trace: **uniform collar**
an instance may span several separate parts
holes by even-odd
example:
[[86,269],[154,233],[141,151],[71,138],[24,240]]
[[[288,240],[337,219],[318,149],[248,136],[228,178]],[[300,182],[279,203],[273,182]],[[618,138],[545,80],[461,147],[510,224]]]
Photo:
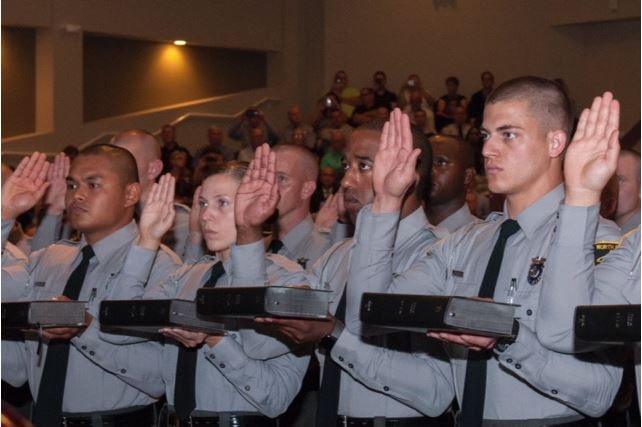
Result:
[[301,241],[309,236],[312,231],[313,227],[313,223],[309,214],[305,219],[298,224],[283,237],[282,241],[287,250],[290,252],[299,245]]
[[[539,227],[544,223],[549,220],[552,215],[556,215],[559,209],[560,204],[564,198],[564,188],[563,183],[559,185],[532,204],[522,212],[514,219],[518,222],[521,229],[529,240],[533,238]],[[507,210],[507,205],[505,201],[504,206],[504,217],[509,218]]]
[[460,208],[452,214],[439,223],[438,226],[447,229],[451,233],[461,226],[474,221],[476,217],[473,216],[469,209],[468,204],[464,202],[461,208]]
[[[138,227],[133,219],[129,224],[123,227],[117,231],[107,236],[96,243],[92,247],[96,258],[99,263],[107,263],[111,257],[117,250],[126,245],[131,245],[138,237]],[[84,248],[87,244],[84,235],[83,235],[80,241],[80,249]]]
[[412,213],[406,217],[400,220],[395,240],[395,248],[397,248],[420,230],[432,227],[429,223],[425,215],[423,208],[421,206]]

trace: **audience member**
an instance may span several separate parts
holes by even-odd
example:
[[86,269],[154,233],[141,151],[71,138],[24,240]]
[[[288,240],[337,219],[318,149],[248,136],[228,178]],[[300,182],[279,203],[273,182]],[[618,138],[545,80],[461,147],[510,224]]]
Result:
[[330,167],[336,171],[341,170],[344,156],[344,152],[346,144],[346,140],[344,134],[340,131],[334,130],[331,134],[331,141],[330,146],[326,153],[322,158],[320,164],[320,168]]
[[436,113],[436,126],[437,132],[441,132],[442,128],[443,128],[454,121],[455,107],[462,107],[466,109],[468,103],[466,97],[458,93],[459,81],[457,77],[451,76],[445,80],[446,90],[446,94],[438,99]]
[[389,91],[386,86],[387,82],[387,78],[386,74],[382,71],[376,71],[373,76],[373,84],[375,99],[375,107],[386,107],[390,111],[397,106],[397,95],[393,92]]
[[353,128],[346,123],[347,119],[344,113],[338,109],[333,109],[330,114],[330,125],[320,130],[319,135],[321,141],[320,148],[321,154],[326,152],[331,144],[332,136],[333,132],[338,131],[342,133],[345,140],[348,140],[353,130]]
[[238,119],[233,122],[228,129],[228,136],[233,139],[238,140],[241,142],[243,148],[251,147],[251,134],[253,129],[261,129],[267,143],[274,146],[278,141],[278,135],[272,128],[266,120],[264,113],[253,107],[249,107]]
[[458,106],[453,109],[453,123],[450,124],[443,127],[441,133],[447,135],[455,136],[461,139],[465,139],[467,136],[472,126],[467,120],[466,114],[466,110],[463,106]]
[[321,207],[328,198],[330,196],[336,193],[339,188],[339,180],[337,180],[337,171],[329,166],[327,166],[320,169],[316,188],[311,200],[311,205],[310,209],[312,214],[318,212]]
[[[414,87],[408,90],[409,99],[407,104],[402,111],[409,115],[412,124],[418,127],[422,130],[424,134],[429,135],[435,134],[434,115],[431,109],[424,107],[424,98],[420,88]],[[417,115],[419,115],[419,119],[417,120]]]
[[205,147],[200,153],[200,154],[196,159],[193,175],[191,180],[194,188],[198,187],[202,182],[205,176],[207,176],[213,170],[222,168],[226,162],[222,153],[217,148],[209,147]]
[[422,96],[422,108],[432,109],[435,102],[435,100],[429,92],[423,86],[421,82],[420,77],[416,74],[411,74],[404,83],[401,88],[398,100],[399,102],[399,106],[403,108],[410,102],[410,92],[414,89],[418,89]]
[[170,159],[171,168],[169,172],[175,179],[175,196],[177,201],[186,205],[190,205],[193,195],[193,187],[191,181],[192,171],[188,164],[188,158],[186,153],[182,151],[176,151],[171,154]]
[[483,112],[486,99],[492,91],[494,87],[494,75],[489,71],[484,71],[481,75],[482,88],[471,96],[470,103],[468,107],[468,115],[472,125],[476,127],[480,127],[483,119]]
[[316,135],[313,128],[308,124],[303,121],[303,113],[298,105],[294,105],[289,108],[287,113],[288,119],[288,123],[284,129],[281,136],[281,143],[291,144],[295,143],[294,138],[294,133],[296,130],[300,130],[304,132],[305,139],[304,140],[304,146],[313,151],[316,149]]
[[634,150],[624,149],[620,151],[616,174],[618,178],[619,188],[617,207],[615,216],[615,220],[622,230],[625,233],[640,225],[640,207],[641,203],[640,192],[641,187],[640,180],[640,154]]
[[352,117],[351,118],[351,124],[354,126],[358,126],[375,120],[377,116],[377,107],[375,103],[375,96],[372,88],[362,88],[360,92],[360,104],[354,108]]
[[315,108],[310,118],[309,122],[317,134],[323,129],[330,126],[331,122],[331,115],[334,110],[338,110],[341,111],[339,98],[333,92],[328,92],[318,100]]
[[236,151],[226,145],[224,139],[224,134],[222,128],[216,125],[208,127],[208,144],[200,148],[195,152],[194,159],[196,160],[204,154],[204,152],[210,148],[214,148],[222,154],[225,161],[229,161],[234,160],[237,154]]
[[258,147],[267,142],[265,134],[261,127],[251,128],[249,135],[250,137],[250,145],[239,151],[238,156],[238,161],[250,162],[254,157],[255,152]]
[[451,233],[465,225],[480,221],[471,212],[466,202],[466,194],[474,181],[475,173],[472,150],[469,144],[461,138],[444,135],[436,135],[429,140],[433,153],[433,160],[429,201],[426,205],[426,211],[429,223],[446,229]]
[[335,74],[330,92],[334,93],[339,100],[341,109],[347,117],[351,117],[355,106],[359,104],[359,92],[355,87],[350,87],[347,73],[342,70],[338,70]]
[[170,124],[166,124],[162,127],[161,136],[162,141],[161,154],[161,158],[163,165],[162,173],[166,173],[170,171],[172,166],[170,160],[171,155],[176,151],[181,151],[187,154],[188,164],[191,163],[191,155],[188,149],[179,145],[179,144],[176,140],[176,131],[174,126]]

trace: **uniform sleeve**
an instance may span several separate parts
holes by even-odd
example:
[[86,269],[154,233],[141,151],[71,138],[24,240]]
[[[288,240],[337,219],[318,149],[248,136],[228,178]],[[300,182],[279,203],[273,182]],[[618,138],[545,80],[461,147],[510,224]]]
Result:
[[59,240],[62,227],[62,215],[52,215],[46,214],[41,221],[31,242],[32,246],[32,252],[43,248]]
[[559,401],[589,416],[598,417],[609,409],[618,391],[622,375],[622,368],[612,363],[604,353],[598,352],[575,355],[563,354],[549,350],[539,343],[537,335],[522,323],[516,341],[498,356],[499,364],[512,374],[522,379],[548,397]]
[[408,269],[393,275],[392,257],[400,213],[376,214],[372,213],[370,207],[366,205],[359,214],[355,235],[355,243],[350,264],[346,305],[346,327],[358,335],[362,335],[361,325],[359,319],[359,312],[361,297],[364,292],[422,294],[442,294],[446,291],[443,288],[446,272],[445,265],[442,261],[443,247],[438,244],[428,246],[418,250],[422,252]]
[[300,389],[309,361],[310,355],[297,355],[290,353],[268,360],[256,360],[247,356],[242,346],[231,337],[227,336],[212,348],[205,346],[205,357],[220,373],[234,385],[238,392],[260,412],[269,417],[273,418],[285,412]]
[[15,220],[2,220],[1,222],[1,226],[2,250],[4,251],[5,246],[7,242],[13,226],[15,222]]
[[455,395],[451,370],[449,362],[438,343],[422,338],[427,347],[432,346],[425,351],[409,353],[397,351],[369,344],[345,328],[332,350],[331,357],[346,372],[359,382],[376,391],[386,394],[428,416],[435,417],[441,415],[450,405]]
[[20,387],[28,381],[27,366],[27,357],[24,341],[7,341],[3,340],[1,345],[2,349],[2,353],[1,362],[2,366],[1,373],[2,380],[7,382],[15,387]]
[[599,204],[588,208],[560,205],[558,228],[553,240],[539,302],[539,312],[536,322],[537,336],[544,345],[553,350],[572,353],[575,349],[574,328],[574,306],[590,304],[590,282],[593,278],[593,244],[595,240],[599,218]]
[[264,286],[267,281],[267,269],[265,251],[262,240],[253,243],[244,245],[233,245],[231,249],[232,271],[232,286]]
[[98,322],[94,321],[83,333],[71,340],[72,345],[86,357],[107,371],[117,376],[131,386],[153,397],[159,397],[164,394],[165,388],[162,379],[162,347],[160,343],[148,341],[135,343],[117,344],[108,343],[102,339],[99,330]]
[[1,283],[2,288],[0,294],[3,302],[17,301],[26,296],[28,290],[29,276],[27,269],[28,258],[16,247],[7,241],[2,254],[2,264]]

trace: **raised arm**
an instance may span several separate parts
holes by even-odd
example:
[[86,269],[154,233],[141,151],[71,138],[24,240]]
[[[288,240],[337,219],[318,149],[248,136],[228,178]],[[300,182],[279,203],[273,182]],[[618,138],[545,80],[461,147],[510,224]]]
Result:
[[32,240],[32,251],[35,251],[55,242],[58,238],[62,224],[62,216],[65,209],[66,180],[70,167],[70,160],[63,152],[55,156],[53,164],[48,169],[47,179],[49,186],[46,192],[44,202],[46,210],[45,216],[41,222]]

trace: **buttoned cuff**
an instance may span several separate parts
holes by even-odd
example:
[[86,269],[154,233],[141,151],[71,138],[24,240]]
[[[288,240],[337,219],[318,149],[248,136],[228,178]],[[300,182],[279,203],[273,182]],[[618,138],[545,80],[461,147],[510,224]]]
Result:
[[572,206],[561,204],[559,212],[559,220],[556,233],[555,243],[562,247],[592,247],[596,239],[597,228],[599,221],[599,214],[600,204],[588,207]]
[[248,364],[249,359],[242,346],[235,340],[238,336],[236,331],[225,336],[213,347],[209,347],[206,343],[203,347],[206,359],[215,366],[227,377],[232,376],[238,378],[245,378],[242,372],[244,367]]
[[5,245],[8,240],[10,234],[13,226],[15,222],[16,221],[12,219],[10,220],[2,220],[1,223],[1,236],[2,240],[1,242],[2,246],[2,250],[4,250]]
[[137,245],[132,245],[126,258],[122,271],[122,273],[144,283],[148,280],[156,255],[157,251],[152,251]]
[[263,240],[244,245],[232,245],[231,249],[232,271],[232,285],[255,286],[263,286],[267,280],[267,268],[265,258],[265,250]]

